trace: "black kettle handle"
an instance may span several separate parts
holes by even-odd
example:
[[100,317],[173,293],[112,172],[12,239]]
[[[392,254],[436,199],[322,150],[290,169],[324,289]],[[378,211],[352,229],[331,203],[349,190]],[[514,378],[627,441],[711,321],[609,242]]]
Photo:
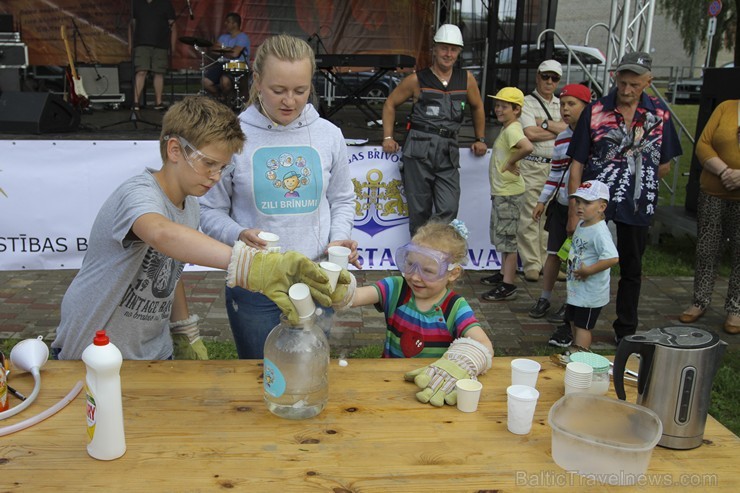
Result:
[[641,391],[640,384],[644,384],[646,375],[644,373],[650,366],[652,355],[654,348],[653,344],[644,342],[644,337],[639,335],[625,337],[620,342],[614,358],[613,375],[614,388],[618,398],[621,400],[626,400],[626,394],[624,388],[624,374],[627,360],[631,354],[638,353],[641,357],[638,375],[638,390]]

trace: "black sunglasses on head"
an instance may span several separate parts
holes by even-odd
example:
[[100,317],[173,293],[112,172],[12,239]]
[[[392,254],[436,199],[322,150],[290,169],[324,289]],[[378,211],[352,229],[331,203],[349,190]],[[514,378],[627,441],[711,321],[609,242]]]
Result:
[[551,80],[556,83],[560,81],[561,80],[561,76],[554,74],[554,75],[539,73],[540,77],[545,81],[547,81]]

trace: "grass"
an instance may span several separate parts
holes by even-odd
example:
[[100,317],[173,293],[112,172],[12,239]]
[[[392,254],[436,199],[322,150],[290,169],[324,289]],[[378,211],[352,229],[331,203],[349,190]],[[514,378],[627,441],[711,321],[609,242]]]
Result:
[[[688,137],[680,131],[680,128],[676,124],[676,129],[679,135],[683,152],[679,162],[679,174],[676,186],[674,190],[675,194],[673,204],[681,206],[685,204],[686,192],[686,187],[688,183],[688,174],[690,170],[694,149],[694,145]],[[695,133],[699,106],[695,104],[691,105],[680,105],[676,104],[671,107],[671,111],[683,124],[693,139]],[[659,205],[671,205],[671,193],[668,187],[662,185],[659,194]],[[665,179],[669,186],[672,186],[673,174],[673,167],[671,173]]]

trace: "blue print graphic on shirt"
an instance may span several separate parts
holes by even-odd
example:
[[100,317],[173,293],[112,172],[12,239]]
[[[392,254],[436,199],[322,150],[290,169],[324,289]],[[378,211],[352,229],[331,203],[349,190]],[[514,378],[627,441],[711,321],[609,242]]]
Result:
[[322,167],[319,154],[314,148],[307,146],[278,146],[276,147],[264,147],[256,150],[252,158],[254,196],[257,208],[264,214],[275,215],[308,214],[318,209],[323,188],[323,180]]

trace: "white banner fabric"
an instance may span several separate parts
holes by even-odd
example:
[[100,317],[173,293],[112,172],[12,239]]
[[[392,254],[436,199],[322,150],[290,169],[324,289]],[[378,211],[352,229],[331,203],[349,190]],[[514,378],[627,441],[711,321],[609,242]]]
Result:
[[[81,265],[91,227],[101,205],[120,183],[148,167],[160,168],[158,141],[83,141],[5,140],[0,143],[0,270],[78,269]],[[398,247],[406,243],[409,238],[406,203],[399,171],[400,154],[387,155],[381,148],[372,146],[350,146],[348,150],[357,195],[354,239],[358,241],[363,269],[383,270],[394,269],[393,255]],[[490,194],[488,180],[488,165],[490,153],[478,159],[466,148],[461,148],[461,197],[459,218],[464,221],[470,232],[468,269],[499,269],[499,258],[489,241]]]

